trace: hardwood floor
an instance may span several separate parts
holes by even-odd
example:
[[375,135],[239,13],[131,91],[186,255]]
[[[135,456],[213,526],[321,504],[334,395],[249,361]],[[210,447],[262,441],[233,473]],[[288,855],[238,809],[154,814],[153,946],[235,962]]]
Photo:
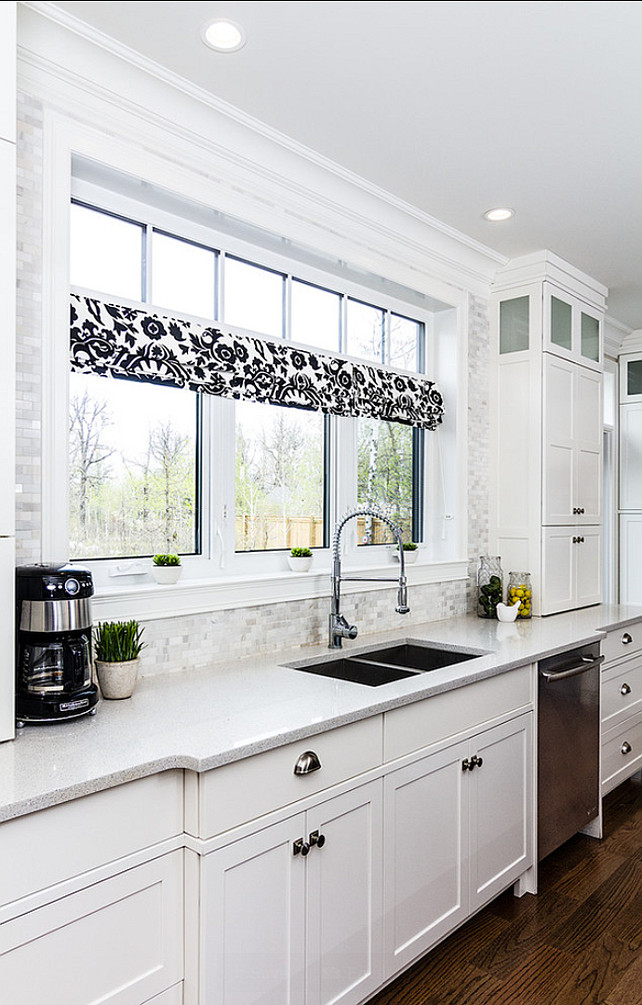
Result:
[[578,835],[540,864],[539,894],[518,899],[507,891],[370,1001],[369,1005],[595,1005],[642,1005],[642,783],[632,779],[610,794],[605,801],[605,838],[600,842]]

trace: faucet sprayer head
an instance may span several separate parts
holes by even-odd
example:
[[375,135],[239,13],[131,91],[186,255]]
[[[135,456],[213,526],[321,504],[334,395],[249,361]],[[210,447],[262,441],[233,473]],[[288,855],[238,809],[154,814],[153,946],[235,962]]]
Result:
[[400,586],[398,590],[397,603],[396,612],[403,615],[409,613],[410,609],[407,603],[407,589],[405,584]]

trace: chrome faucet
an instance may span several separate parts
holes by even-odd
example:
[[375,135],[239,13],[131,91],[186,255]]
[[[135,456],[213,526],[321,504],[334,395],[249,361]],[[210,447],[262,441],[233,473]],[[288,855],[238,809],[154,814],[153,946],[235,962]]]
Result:
[[[407,604],[407,582],[405,574],[405,563],[401,529],[383,514],[369,506],[349,512],[335,528],[333,537],[331,583],[332,587],[331,608],[329,619],[329,648],[334,649],[342,648],[342,638],[357,638],[358,630],[355,625],[350,625],[340,611],[340,586],[342,581],[398,582],[398,590],[396,611],[400,614],[408,614],[410,609]],[[340,544],[341,532],[348,521],[359,516],[373,517],[387,524],[395,537],[399,553],[400,573],[399,578],[385,577],[341,576]]]

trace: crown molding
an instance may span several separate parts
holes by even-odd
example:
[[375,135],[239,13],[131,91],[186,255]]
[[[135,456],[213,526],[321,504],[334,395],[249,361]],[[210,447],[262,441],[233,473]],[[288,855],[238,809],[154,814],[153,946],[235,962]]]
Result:
[[[107,86],[97,65],[95,78],[81,72],[82,60],[72,69],[62,61],[56,48],[42,45],[42,30],[30,39],[28,30],[20,34],[19,57],[21,79],[35,89],[46,104],[58,98],[72,114],[89,115],[92,123],[96,121],[94,101],[106,103],[119,115],[135,116],[145,134],[154,125],[163,130],[173,149],[187,143],[253,176],[256,182],[273,190],[275,186],[302,206],[322,208],[336,219],[336,214],[371,233],[378,232],[384,242],[401,241],[410,253],[414,267],[426,274],[435,274],[446,282],[486,296],[495,270],[507,262],[506,257],[251,116],[47,2],[24,2],[19,6],[96,48],[110,60],[117,60],[172,92],[175,99],[187,100],[205,116],[202,130],[194,126],[195,119],[170,115],[176,104],[169,109],[159,93],[155,109],[133,88],[128,89],[120,74],[112,75]],[[307,166],[306,177],[322,178],[344,191],[342,202],[322,194],[318,187],[296,182],[303,163]],[[270,169],[259,157],[248,157],[248,144],[259,141],[264,149],[280,153],[284,171]],[[212,116],[226,126],[222,143],[211,138],[219,133],[211,128]],[[358,211],[365,202],[370,203],[370,212]],[[385,223],[372,217],[374,206]]]

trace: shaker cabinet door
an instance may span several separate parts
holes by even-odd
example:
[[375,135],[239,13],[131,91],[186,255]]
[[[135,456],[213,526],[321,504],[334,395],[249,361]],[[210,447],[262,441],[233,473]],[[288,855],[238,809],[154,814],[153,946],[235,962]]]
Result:
[[438,941],[466,917],[468,912],[467,836],[467,819],[462,794],[462,786],[469,781],[461,766],[469,748],[466,742],[420,759],[390,774],[385,780],[385,830],[386,866],[384,883],[385,955],[385,972],[394,973]]
[[202,866],[202,943],[201,950],[202,970],[201,1005],[300,1005],[304,1002],[305,858],[293,855],[293,839],[304,836],[305,814],[298,814],[205,856]]

